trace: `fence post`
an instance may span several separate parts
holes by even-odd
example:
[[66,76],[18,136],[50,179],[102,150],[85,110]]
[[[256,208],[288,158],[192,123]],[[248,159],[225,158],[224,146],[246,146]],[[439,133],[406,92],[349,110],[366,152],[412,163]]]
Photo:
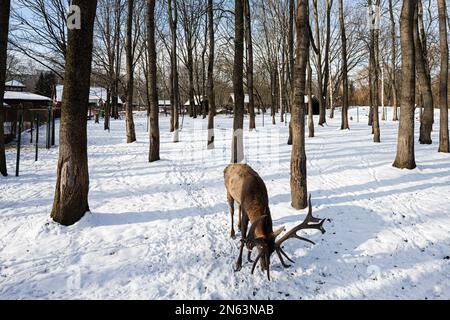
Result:
[[52,133],[51,140],[51,146],[55,146],[55,109],[53,108],[51,109],[52,119],[52,130],[51,135]]
[[50,149],[50,142],[51,144],[50,138],[51,122],[51,111],[49,107],[47,114],[46,134],[46,149]]
[[36,143],[35,150],[35,161],[38,161],[38,153],[39,133],[39,129],[40,121],[39,112],[36,117],[36,138],[35,145]]
[[20,110],[19,113],[19,122],[17,146],[16,168],[16,177],[20,176],[19,175],[20,158],[21,140],[21,136],[23,125],[23,110]]

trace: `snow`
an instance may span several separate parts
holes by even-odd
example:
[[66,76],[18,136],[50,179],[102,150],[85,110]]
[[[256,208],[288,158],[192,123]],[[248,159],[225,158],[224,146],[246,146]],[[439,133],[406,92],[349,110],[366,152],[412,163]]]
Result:
[[27,92],[6,91],[5,90],[4,99],[5,101],[14,100],[35,101],[43,101],[50,102],[51,100],[50,98],[43,96]]
[[12,87],[25,88],[26,86],[20,82],[15,80],[10,80],[12,81],[7,81],[5,84],[6,87]]
[[[0,178],[0,298],[9,299],[325,299],[450,299],[450,156],[437,153],[438,129],[437,118],[431,146],[416,145],[417,169],[412,172],[391,167],[395,156],[397,122],[381,121],[382,144],[374,144],[367,124],[367,109],[359,108],[360,123],[355,109],[351,110],[351,131],[340,131],[340,113],[324,127],[316,127],[316,137],[307,141],[309,191],[312,195],[314,216],[328,219],[325,225],[326,233],[310,232],[309,237],[316,242],[316,246],[293,240],[286,244],[286,250],[296,262],[289,270],[283,269],[277,258],[273,256],[270,283],[258,267],[254,275],[250,274],[251,264],[245,263],[240,273],[232,270],[238,254],[239,239],[230,239],[230,220],[223,180],[223,170],[230,158],[231,117],[217,116],[216,150],[206,151],[206,120],[185,118],[180,143],[173,145],[168,129],[169,117],[161,117],[161,162],[149,164],[145,114],[136,114],[137,143],[126,145],[123,120],[113,121],[110,133],[89,121],[90,212],[75,226],[63,227],[50,220],[56,173],[57,149],[40,149],[40,161],[34,162],[33,146],[28,144],[29,136],[24,134],[20,177]],[[304,218],[306,210],[296,211],[290,207],[289,169],[290,147],[286,145],[288,127],[283,123],[272,126],[267,115],[263,129],[261,115],[257,120],[258,131],[245,132],[247,161],[263,178],[268,188],[274,225],[292,227]],[[15,148],[11,147],[6,151],[10,174],[14,171]],[[45,131],[42,127],[40,141],[44,142]]]
[[[90,87],[89,99],[89,103],[93,103],[97,104],[101,102],[102,101],[106,101],[107,99],[107,91],[105,88],[99,87]],[[57,85],[56,88],[56,101],[58,102],[62,102],[62,98],[64,86],[62,85]],[[122,100],[118,96],[118,103],[122,105]]]

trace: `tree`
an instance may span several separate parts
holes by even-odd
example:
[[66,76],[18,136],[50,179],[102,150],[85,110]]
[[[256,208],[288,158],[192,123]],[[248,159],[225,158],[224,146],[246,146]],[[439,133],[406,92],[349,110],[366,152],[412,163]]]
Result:
[[308,67],[307,65],[308,73],[307,79],[308,95],[308,121],[309,137],[312,138],[315,136],[314,121],[313,101],[312,82],[312,68],[310,62],[310,60],[308,60]]
[[[324,92],[326,97],[325,104],[325,111],[329,105],[331,107],[331,103],[332,97],[328,88],[330,81],[330,53],[331,31],[331,11],[333,4],[333,0],[326,0],[326,24],[325,57],[324,55],[325,62],[324,73],[323,94]],[[330,109],[330,118],[334,117],[333,111],[332,113]]]
[[[371,29],[371,34],[370,47],[371,55],[370,53],[371,75],[373,72],[372,91],[372,118],[373,116],[372,124],[373,140],[376,144],[380,142],[380,133],[379,114],[380,98],[379,81],[380,59],[379,47],[380,29],[376,27]],[[380,0],[376,0],[376,6],[380,8]],[[373,1],[369,0],[369,5],[370,7]]]
[[214,129],[214,119],[216,111],[215,103],[214,80],[215,45],[214,26],[214,15],[213,0],[208,0],[208,5],[207,9],[208,21],[209,47],[208,75],[207,83],[208,82],[207,88],[208,104],[209,108],[208,113],[208,143],[207,145],[208,149],[214,149],[215,136]]
[[94,37],[96,44],[94,48],[94,66],[97,68],[96,73],[101,76],[106,84],[107,92],[107,97],[105,105],[104,130],[110,130],[110,121],[111,115],[117,119],[118,117],[118,90],[121,65],[121,59],[123,47],[121,44],[122,19],[121,18],[125,4],[123,0],[99,0],[98,5],[98,11],[96,17],[96,27]]
[[392,0],[389,0],[389,10],[391,29],[391,70],[392,68],[391,75],[391,83],[392,97],[393,117],[393,121],[398,121],[398,109],[397,86],[396,66],[397,54],[397,49],[396,30],[396,26],[393,9],[393,5]]
[[35,93],[48,97],[51,97],[54,92],[54,90],[56,83],[56,78],[54,73],[50,72],[41,72],[35,88]]
[[[420,132],[420,136],[419,140],[421,144],[431,144],[432,142],[431,136],[434,120],[434,108],[433,97],[431,87],[431,83],[430,74],[426,57],[426,53],[425,36],[423,31],[423,37],[422,39],[419,33],[419,20],[423,26],[422,13],[422,2],[419,0],[414,16],[414,40],[416,63],[416,70],[418,78],[420,93],[423,105],[423,113],[421,119]],[[420,13],[420,20],[419,17],[419,11]]]
[[342,111],[341,130],[349,129],[348,112],[349,103],[348,98],[348,77],[347,54],[347,40],[345,28],[345,24],[343,12],[343,1],[339,0],[339,15],[341,35],[342,47],[341,54],[342,52],[342,84],[343,88],[342,89],[343,93],[342,102]]
[[133,24],[134,0],[128,0],[127,22],[126,33],[126,55],[127,77],[127,85],[126,92],[127,90],[126,106],[125,110],[126,114],[126,129],[127,143],[132,143],[136,141],[136,137],[134,121],[133,116],[133,105],[134,83],[134,79],[133,72],[134,74],[133,59],[133,39],[132,34]]
[[[11,34],[10,41],[11,49],[32,60],[50,70],[63,80],[64,66],[67,53],[67,0],[17,0],[12,11],[12,20],[17,27]],[[23,14],[25,9],[28,14]]]
[[171,132],[173,132],[173,142],[175,143],[179,142],[179,108],[180,104],[179,85],[178,62],[177,49],[177,31],[178,15],[177,0],[168,0],[168,8],[169,22],[171,33],[172,42],[171,51],[171,86],[170,84],[171,92],[170,94],[171,98]]
[[202,102],[202,99],[197,99],[195,93],[194,70],[195,69],[194,52],[198,43],[198,36],[201,16],[204,10],[203,4],[198,1],[200,0],[182,0],[179,2],[180,20],[183,30],[184,38],[184,47],[180,47],[187,53],[184,56],[184,63],[186,67],[188,75],[188,86],[189,108],[189,113],[190,117],[197,118],[197,105]]
[[440,100],[440,129],[439,152],[446,153],[450,153],[448,118],[448,69],[448,44],[446,20],[447,13],[445,0],[438,0],[439,24],[440,46],[441,57],[440,76],[439,94]]
[[295,102],[292,111],[292,126],[293,140],[291,160],[291,198],[292,206],[296,209],[303,209],[307,207],[307,176],[305,142],[305,102],[306,70],[309,58],[310,39],[309,28],[309,7],[308,0],[299,0],[297,14],[296,28],[297,30],[297,56],[295,68],[295,80],[294,84],[295,96]]
[[317,84],[318,92],[318,96],[320,112],[319,119],[319,125],[322,126],[326,123],[326,106],[323,100],[323,94],[322,90],[323,86],[322,71],[322,65],[321,42],[320,31],[319,26],[319,22],[318,9],[317,0],[313,0],[313,9],[315,28],[315,44],[320,49],[316,52],[317,58],[317,76],[318,86]]
[[404,0],[400,20],[400,32],[402,56],[402,74],[401,97],[401,114],[399,126],[396,158],[393,166],[402,169],[412,169],[416,168],[414,148],[414,142],[415,88],[416,83],[415,78],[415,59],[414,36],[414,16],[415,8],[417,4],[416,0]]
[[148,90],[150,106],[150,134],[149,138],[150,142],[149,161],[152,162],[160,160],[160,143],[159,120],[159,110],[157,86],[157,55],[156,50],[155,27],[155,4],[156,0],[147,0],[147,31],[148,55],[149,63],[148,72],[149,86]]
[[89,209],[88,202],[89,181],[87,147],[87,107],[89,99],[89,94],[93,41],[93,29],[97,3],[97,0],[74,0],[73,5],[79,6],[81,10],[81,29],[68,29],[68,40],[65,70],[65,86],[63,96],[63,107],[61,113],[59,159],[58,163],[56,189],[51,217],[57,222],[63,225],[71,225],[80,220]]
[[256,129],[255,113],[254,90],[254,74],[253,76],[254,68],[254,64],[252,36],[252,29],[251,16],[250,5],[249,0],[245,0],[244,8],[245,18],[245,39],[247,46],[247,84],[249,99],[248,109],[249,115],[249,129],[251,130]]
[[[289,97],[293,95],[294,71],[295,67],[294,44],[294,35],[295,5],[295,0],[289,0],[289,22],[288,37],[288,41],[289,71],[290,93]],[[289,132],[288,145],[292,145],[292,131],[291,120],[289,126]],[[291,102],[289,108],[292,113],[292,97],[288,100]]]
[[235,102],[234,105],[233,133],[232,146],[232,163],[238,163],[242,162],[244,158],[243,145],[243,133],[244,105],[245,101],[244,99],[243,78],[244,46],[244,0],[235,0],[235,50],[234,61],[233,82]]
[[7,176],[7,171],[5,151],[3,110],[4,108],[3,103],[5,88],[6,69],[7,59],[7,48],[9,27],[10,7],[10,0],[0,0],[0,172],[3,176]]

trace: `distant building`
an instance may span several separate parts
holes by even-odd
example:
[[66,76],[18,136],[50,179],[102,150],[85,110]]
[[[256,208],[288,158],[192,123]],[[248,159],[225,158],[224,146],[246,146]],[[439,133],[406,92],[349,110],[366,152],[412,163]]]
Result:
[[31,93],[26,91],[26,87],[18,81],[13,80],[5,83],[4,108],[2,109],[5,129],[5,136],[7,142],[11,141],[17,135],[17,125],[19,112],[22,112],[24,124],[24,129],[30,127],[36,116],[39,112],[42,121],[48,117],[48,110],[51,105],[51,98]]
[[[105,88],[99,87],[90,87],[89,98],[89,104],[92,105],[99,106],[107,100],[107,91]],[[57,85],[56,88],[56,93],[54,97],[54,103],[57,104],[62,105],[62,98],[64,87],[64,85]],[[123,104],[122,100],[118,96],[118,100],[119,106]]]
[[5,83],[5,91],[23,92],[26,91],[26,86],[20,82],[15,80],[12,80]]
[[[107,89],[100,87],[90,87],[88,107],[88,116],[90,120],[94,112],[99,112],[103,105],[107,100]],[[62,98],[63,96],[64,85],[57,85],[55,89],[55,94],[53,98],[53,102],[59,113],[61,108],[63,108]],[[123,104],[122,100],[118,96],[118,103],[121,107]]]
[[[231,93],[230,96],[229,100],[229,104],[234,104],[235,102],[235,97],[234,93]],[[244,99],[244,104],[248,105],[250,102],[249,94],[245,94]]]
[[159,111],[161,113],[167,114],[170,113],[171,107],[171,101],[169,100],[160,100],[158,101]]
[[[195,96],[194,97],[194,105],[195,107],[199,107],[202,106],[203,100],[204,102],[204,97],[202,96],[197,95]],[[187,100],[185,104],[183,105],[186,106],[190,106],[190,100]]]

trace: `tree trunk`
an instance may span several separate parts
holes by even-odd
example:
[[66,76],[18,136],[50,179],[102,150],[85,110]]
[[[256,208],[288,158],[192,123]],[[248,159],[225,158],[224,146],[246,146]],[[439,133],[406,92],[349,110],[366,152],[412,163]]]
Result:
[[396,159],[393,166],[402,169],[413,169],[416,167],[414,150],[414,125],[415,109],[414,105],[415,99],[415,59],[414,36],[414,11],[418,1],[412,0],[405,0],[403,3],[400,21],[400,31],[402,54],[402,74],[401,97],[401,113],[398,136],[397,152]]
[[156,50],[155,27],[155,4],[156,0],[147,0],[147,28],[148,60],[149,58],[148,67],[148,80],[148,90],[150,106],[150,130],[149,139],[150,143],[149,156],[149,162],[154,162],[160,160],[160,141],[159,118],[158,91],[157,93],[157,55]]
[[132,34],[134,7],[134,0],[128,0],[127,24],[126,37],[126,52],[127,74],[127,89],[126,114],[126,129],[127,143],[132,143],[136,141],[135,127],[134,123],[133,114],[133,94],[134,90],[133,61],[133,41]]
[[[289,79],[290,87],[289,102],[290,100],[289,111],[292,113],[293,98],[292,98],[294,91],[293,92],[294,76],[295,63],[294,48],[294,31],[295,9],[295,0],[289,0],[289,26],[288,39],[289,61]],[[292,131],[291,120],[289,123],[289,130],[288,145],[292,145]]]
[[[380,29],[378,28],[373,30],[372,31],[372,38],[373,44],[372,42],[373,58],[373,69],[374,77],[373,84],[374,88],[373,93],[374,95],[373,100],[374,104],[373,109],[373,136],[374,134],[373,141],[376,143],[380,143],[380,134],[379,113],[380,99],[379,80],[380,60],[379,45]],[[380,8],[380,0],[376,0],[376,5]]]
[[319,48],[318,52],[316,53],[317,57],[317,66],[318,96],[320,113],[319,118],[319,125],[322,126],[326,123],[326,113],[325,104],[323,100],[323,95],[322,88],[323,90],[322,67],[321,41],[320,34],[319,24],[318,9],[317,0],[313,0],[313,8],[315,28],[315,41],[317,48]]
[[234,68],[234,75],[233,79],[235,100],[234,109],[233,131],[232,148],[232,163],[241,163],[244,159],[243,132],[244,100],[243,78],[244,50],[244,0],[235,0],[235,45]]
[[252,130],[256,129],[255,111],[254,90],[254,74],[253,76],[254,68],[254,64],[252,36],[251,14],[249,0],[245,0],[245,35],[247,47],[247,83],[249,99],[248,109],[249,113],[249,129]]
[[8,176],[7,171],[5,151],[4,128],[4,122],[3,113],[4,109],[3,102],[4,96],[6,75],[7,55],[8,34],[9,30],[10,2],[10,0],[0,0],[0,173],[4,176]]
[[[325,52],[325,56],[324,79],[323,92],[326,96],[325,105],[325,110],[330,109],[330,118],[333,118],[334,116],[331,111],[331,95],[330,93],[332,89],[330,83],[330,53],[331,31],[331,11],[333,3],[333,0],[326,0],[327,5],[326,18],[326,35]],[[330,91],[329,89],[330,84]]]
[[347,68],[348,70],[347,63],[347,40],[345,28],[345,24],[343,12],[343,1],[339,0],[339,15],[341,35],[342,47],[342,83],[343,89],[342,107],[341,130],[345,130],[349,129],[348,112],[349,103],[348,96],[348,73]]
[[313,95],[312,88],[312,68],[310,62],[310,60],[308,60],[308,67],[307,65],[308,71],[307,85],[308,89],[308,121],[309,137],[312,138],[315,136],[314,121],[313,101],[312,99]]
[[214,21],[214,15],[213,0],[208,0],[208,6],[207,10],[208,18],[209,48],[208,75],[208,86],[207,86],[208,104],[209,108],[208,113],[208,149],[214,149],[215,147],[214,119],[216,111],[215,101],[214,84],[214,73],[215,51]]
[[81,10],[81,29],[68,30],[68,41],[65,71],[65,86],[62,100],[64,107],[61,112],[59,159],[58,163],[56,188],[51,218],[62,225],[71,225],[80,220],[89,209],[88,202],[89,181],[87,147],[87,107],[89,99],[89,94],[93,41],[93,31],[97,0],[74,0],[72,5],[78,5]]
[[421,144],[432,144],[431,134],[434,121],[434,113],[433,98],[431,88],[431,81],[429,77],[429,72],[426,60],[426,56],[424,51],[424,47],[422,41],[425,40],[420,38],[419,29],[419,21],[418,14],[419,8],[422,4],[420,0],[414,15],[414,42],[415,50],[416,68],[421,96],[422,97],[423,113],[421,117],[420,132],[419,140]]
[[397,51],[396,30],[396,26],[394,17],[392,0],[389,0],[389,11],[391,26],[391,56],[392,80],[391,78],[392,84],[392,99],[393,117],[393,121],[398,121],[398,109],[397,86],[396,65]]
[[188,79],[189,89],[188,91],[190,110],[189,109],[190,117],[197,118],[197,113],[196,106],[198,102],[195,98],[194,79],[194,69],[193,50],[191,40],[190,40],[187,46],[187,61]]
[[107,97],[104,106],[105,106],[104,113],[104,130],[110,130],[110,121],[111,103],[111,91],[108,87],[107,93]]
[[310,38],[309,37],[309,7],[308,0],[299,0],[297,15],[297,58],[295,70],[295,83],[294,87],[295,93],[295,102],[292,112],[292,125],[293,141],[291,161],[291,198],[293,207],[299,210],[307,207],[307,170],[306,165],[307,161],[305,147],[305,104],[306,70],[309,57]]
[[169,21],[171,32],[172,41],[171,62],[171,102],[172,106],[171,119],[171,132],[173,132],[173,142],[175,143],[179,142],[179,109],[180,105],[179,98],[180,100],[179,87],[179,79],[177,59],[177,31],[178,15],[177,0],[168,0]]
[[445,0],[438,0],[439,23],[440,45],[441,57],[439,94],[440,100],[440,129],[439,152],[446,153],[450,152],[448,119],[448,72],[449,68],[448,63],[448,43],[446,23],[446,19],[447,13]]

